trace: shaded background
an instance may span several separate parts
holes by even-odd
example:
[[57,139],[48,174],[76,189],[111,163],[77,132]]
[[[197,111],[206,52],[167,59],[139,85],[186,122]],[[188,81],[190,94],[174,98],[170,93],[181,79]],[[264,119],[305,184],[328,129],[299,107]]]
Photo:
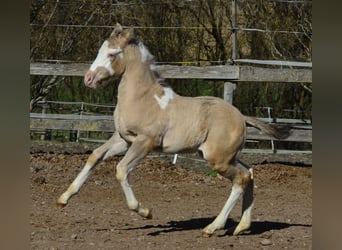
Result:
[[[240,59],[276,60],[285,61],[312,62],[312,1],[282,1],[276,0],[236,1],[236,22],[234,26],[232,10],[234,1],[207,0],[175,1],[162,0],[148,1],[135,0],[131,1],[47,1],[37,0],[30,3],[30,62],[67,63],[92,63],[101,44],[107,38],[117,22],[127,27],[135,27],[136,36],[142,40],[156,58],[159,64],[192,65],[198,66],[227,64]],[[262,116],[266,114],[264,107],[271,107],[273,117],[312,119],[312,84],[302,83],[255,83],[239,82],[234,95],[234,103],[244,114]],[[84,88],[82,77],[31,76],[30,99],[31,111],[36,111],[38,100],[77,101],[107,104],[116,104],[117,88],[115,84],[111,84],[100,90],[94,91]],[[187,96],[209,95],[223,98],[223,81],[168,79],[169,83],[177,93]],[[233,34],[236,34],[237,44],[233,50]],[[267,68],[276,66],[262,65]]]

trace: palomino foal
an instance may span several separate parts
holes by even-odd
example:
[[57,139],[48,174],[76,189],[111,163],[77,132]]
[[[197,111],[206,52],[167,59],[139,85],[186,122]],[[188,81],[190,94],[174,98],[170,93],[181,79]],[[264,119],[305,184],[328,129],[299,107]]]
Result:
[[276,129],[267,124],[250,117],[243,116],[236,108],[220,99],[212,97],[183,97],[177,94],[159,78],[157,73],[153,69],[153,57],[144,45],[134,37],[133,29],[124,29],[118,23],[111,35],[103,44],[95,60],[86,74],[84,79],[86,87],[97,88],[101,83],[109,81],[116,77],[121,78],[118,88],[118,101],[114,114],[114,118],[116,131],[106,143],[93,151],[89,157],[83,169],[65,192],[58,199],[57,204],[62,207],[66,205],[70,197],[77,192],[87,178],[91,170],[100,160],[104,160],[111,156],[126,153],[123,158],[116,167],[116,176],[122,187],[129,208],[145,218],[152,218],[151,210],[144,208],[136,198],[127,178],[130,171],[149,153],[153,151],[160,151],[168,153],[190,152],[197,151],[207,160],[211,168],[232,181],[232,191],[222,210],[213,222],[203,229],[203,236],[211,236],[216,230],[224,228],[229,214],[241,195],[243,196],[241,221],[235,229],[234,235],[250,228],[253,202],[253,175],[252,168],[238,160],[238,154],[244,145],[246,134],[246,122],[277,138],[285,136]]

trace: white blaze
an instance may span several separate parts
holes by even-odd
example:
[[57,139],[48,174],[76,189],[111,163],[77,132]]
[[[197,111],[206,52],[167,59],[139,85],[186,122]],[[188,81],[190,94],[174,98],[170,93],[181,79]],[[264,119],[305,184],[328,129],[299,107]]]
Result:
[[110,75],[114,75],[115,72],[114,71],[111,66],[111,62],[109,58],[109,55],[115,55],[121,52],[122,52],[121,48],[113,49],[108,47],[109,43],[106,39],[102,45],[99,50],[98,54],[95,60],[92,64],[90,68],[91,71],[95,71],[97,67],[103,67],[107,69],[109,71]]
[[161,109],[165,109],[170,101],[171,100],[173,99],[173,90],[170,88],[164,88],[164,94],[161,98],[156,95],[154,95],[154,97],[157,101],[157,102],[161,108]]

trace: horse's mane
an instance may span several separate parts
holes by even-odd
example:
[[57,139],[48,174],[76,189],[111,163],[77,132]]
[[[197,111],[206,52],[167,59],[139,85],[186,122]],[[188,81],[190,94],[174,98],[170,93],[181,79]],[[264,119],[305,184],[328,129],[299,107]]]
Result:
[[160,76],[160,74],[155,68],[156,63],[155,56],[151,54],[147,48],[143,43],[143,42],[139,40],[136,38],[132,38],[128,43],[128,45],[132,45],[137,47],[142,46],[144,46],[151,56],[150,59],[146,60],[145,63],[147,62],[149,66],[149,69],[157,80],[156,80],[161,86],[165,87],[169,87],[169,85],[165,80],[165,79]]

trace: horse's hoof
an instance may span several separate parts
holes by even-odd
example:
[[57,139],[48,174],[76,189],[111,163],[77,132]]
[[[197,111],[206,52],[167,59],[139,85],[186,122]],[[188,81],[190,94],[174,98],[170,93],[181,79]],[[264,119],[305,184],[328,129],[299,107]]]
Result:
[[246,233],[248,231],[249,227],[245,227],[247,228],[238,228],[234,230],[233,235],[234,236],[236,236],[242,233]]
[[61,209],[65,207],[67,204],[66,203],[62,203],[58,201],[57,202],[56,204],[57,208]]
[[153,218],[152,213],[150,210],[145,218],[148,219],[152,219]]
[[205,231],[202,231],[202,237],[207,238],[211,238],[209,237],[213,236],[214,233],[209,233]]
[[139,215],[147,219],[152,219],[153,215],[152,217],[152,209],[144,208],[139,207],[137,212],[138,212]]

